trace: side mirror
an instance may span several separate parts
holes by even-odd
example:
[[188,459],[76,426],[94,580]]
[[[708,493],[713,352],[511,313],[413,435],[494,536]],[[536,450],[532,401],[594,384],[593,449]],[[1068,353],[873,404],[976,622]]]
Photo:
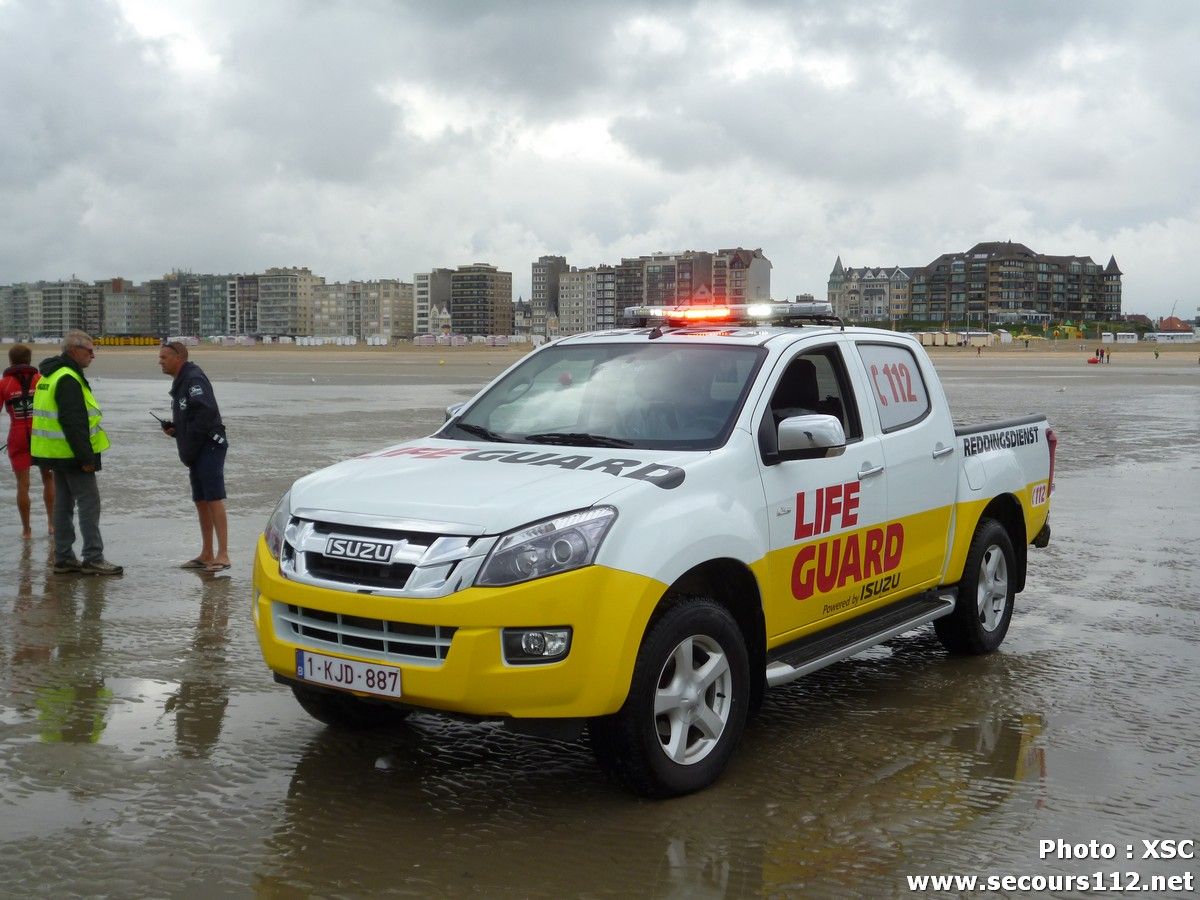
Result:
[[840,420],[834,416],[819,414],[813,414],[786,418],[778,424],[778,454],[782,460],[804,458],[840,456],[845,451],[846,437]]
[[458,415],[466,404],[462,402],[446,406],[444,422],[448,422],[452,419],[458,416]]

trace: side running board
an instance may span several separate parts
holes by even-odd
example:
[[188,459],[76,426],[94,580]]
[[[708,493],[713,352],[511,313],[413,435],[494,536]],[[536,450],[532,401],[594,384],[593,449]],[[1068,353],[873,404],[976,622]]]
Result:
[[949,614],[954,610],[956,595],[955,588],[942,588],[935,591],[925,593],[849,621],[831,629],[770,651],[766,671],[767,685],[773,686],[785,683],[858,653],[870,647]]

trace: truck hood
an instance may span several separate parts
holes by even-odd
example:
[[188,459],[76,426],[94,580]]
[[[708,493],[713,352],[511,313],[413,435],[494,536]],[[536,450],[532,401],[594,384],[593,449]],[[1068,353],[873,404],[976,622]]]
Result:
[[353,458],[300,478],[291,489],[292,514],[337,520],[339,514],[405,521],[410,529],[427,522],[430,530],[462,534],[498,534],[539,519],[590,506],[626,489],[665,493],[679,490],[686,481],[686,467],[708,453],[452,441],[426,437]]

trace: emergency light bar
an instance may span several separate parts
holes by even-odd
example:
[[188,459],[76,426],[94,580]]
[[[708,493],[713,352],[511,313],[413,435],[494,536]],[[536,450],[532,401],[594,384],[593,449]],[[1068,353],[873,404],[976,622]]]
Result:
[[644,327],[653,324],[665,324],[676,326],[703,324],[754,325],[825,324],[842,326],[841,320],[834,315],[832,305],[827,302],[766,302],[753,304],[731,304],[715,306],[695,305],[671,306],[636,306],[625,309],[624,317]]

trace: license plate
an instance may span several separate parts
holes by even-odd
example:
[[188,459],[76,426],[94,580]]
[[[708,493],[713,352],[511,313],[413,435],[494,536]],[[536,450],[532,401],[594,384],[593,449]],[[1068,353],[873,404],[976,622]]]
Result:
[[401,670],[392,666],[331,657],[300,650],[296,650],[296,673],[297,679],[327,686],[382,696],[401,697]]

